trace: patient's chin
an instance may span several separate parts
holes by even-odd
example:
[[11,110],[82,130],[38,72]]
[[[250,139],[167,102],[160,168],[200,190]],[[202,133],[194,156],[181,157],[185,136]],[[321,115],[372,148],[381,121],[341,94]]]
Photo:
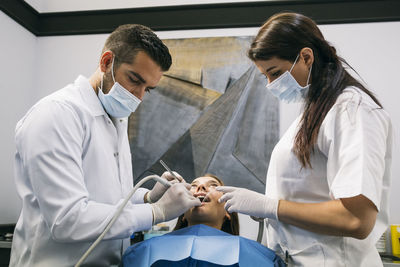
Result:
[[207,214],[207,208],[203,205],[199,206],[193,207],[192,212],[194,214]]
[[199,221],[203,222],[204,221],[208,221],[211,216],[210,215],[203,207],[199,206],[200,207],[195,207],[187,217],[192,221]]

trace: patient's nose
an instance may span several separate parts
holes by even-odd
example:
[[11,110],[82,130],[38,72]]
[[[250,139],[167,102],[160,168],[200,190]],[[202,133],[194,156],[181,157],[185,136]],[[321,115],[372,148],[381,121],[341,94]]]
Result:
[[206,186],[203,184],[199,184],[196,189],[196,192],[203,191],[207,191]]

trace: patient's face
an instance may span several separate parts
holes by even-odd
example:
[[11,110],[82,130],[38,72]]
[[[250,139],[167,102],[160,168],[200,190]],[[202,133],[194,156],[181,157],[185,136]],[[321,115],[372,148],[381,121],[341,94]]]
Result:
[[184,218],[187,220],[189,225],[193,225],[201,223],[211,225],[211,224],[218,225],[223,223],[225,217],[230,215],[225,211],[224,206],[225,203],[218,203],[218,199],[222,196],[222,192],[216,191],[215,187],[222,185],[218,180],[212,177],[198,177],[191,183],[191,187],[190,191],[192,192],[194,196],[199,198],[202,202],[201,206],[194,207],[189,210],[184,214]]

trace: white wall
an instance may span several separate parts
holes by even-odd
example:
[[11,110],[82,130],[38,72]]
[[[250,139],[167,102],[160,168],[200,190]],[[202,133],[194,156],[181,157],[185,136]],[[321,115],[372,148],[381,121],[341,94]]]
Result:
[[22,27],[10,18],[4,13],[0,11],[0,29],[1,37],[0,48],[2,60],[2,64],[0,64],[0,91],[1,95],[0,114],[1,127],[0,138],[0,224],[15,223],[18,216],[20,208],[20,202],[16,194],[13,177],[13,163],[15,147],[14,144],[14,130],[16,123],[26,111],[29,106],[33,103],[32,98],[36,93],[33,87],[35,65],[34,60],[36,53],[36,37]]
[[79,74],[89,77],[96,69],[103,45],[108,35],[100,35],[70,36],[48,37],[42,37],[38,38],[38,48],[36,58],[38,64],[37,75],[35,81],[35,94],[34,98],[35,102],[39,99],[57,90],[74,81]]
[[[2,176],[7,177],[5,185],[0,190],[7,194],[7,206],[0,206],[2,214],[10,214],[9,219],[5,220],[0,216],[0,224],[11,221],[16,222],[19,206],[12,181],[12,160],[14,148],[11,144],[14,126],[17,120],[27,109],[27,105],[73,81],[78,74],[90,75],[95,69],[102,46],[107,35],[39,37],[35,49],[35,38],[25,31],[15,23],[1,15],[0,20],[0,29],[11,34],[17,28],[27,40],[20,42],[6,40],[3,50],[6,57],[15,61],[15,54],[21,62],[17,65],[24,68],[24,74],[3,64],[0,75],[9,79],[0,79],[4,82],[16,82],[5,87],[1,92],[10,92],[9,88],[13,88],[13,93],[8,97],[13,101],[8,101],[10,110],[2,110],[3,121],[10,121],[2,131],[2,141],[7,148],[1,151]],[[321,28],[327,39],[337,46],[338,51],[360,74],[382,102],[387,111],[391,114],[395,131],[395,143],[393,163],[393,183],[392,190],[400,187],[400,167],[398,163],[400,159],[399,150],[400,113],[397,104],[400,97],[397,80],[400,58],[398,47],[400,47],[400,36],[394,33],[400,32],[400,22],[388,22],[386,23],[375,23],[332,25],[323,25]],[[218,36],[234,36],[255,35],[257,28],[205,30],[158,32],[161,39]],[[279,132],[283,133],[298,114],[299,107],[295,105],[289,105],[281,104],[281,128]],[[390,199],[391,223],[400,223],[400,195],[392,193]],[[241,218],[242,229],[246,236],[256,235],[256,224],[245,218]],[[16,42],[25,49],[17,53],[13,52],[16,48]],[[3,20],[12,25],[7,27],[3,25]],[[21,82],[21,76],[28,78]],[[11,120],[9,114],[16,114]],[[33,80],[32,73],[36,74]],[[34,87],[28,86],[33,83]],[[23,88],[18,90],[14,88]]]

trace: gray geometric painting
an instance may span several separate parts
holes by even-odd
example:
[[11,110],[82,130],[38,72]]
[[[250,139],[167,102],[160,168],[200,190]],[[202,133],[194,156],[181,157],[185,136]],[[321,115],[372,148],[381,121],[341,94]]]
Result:
[[[223,180],[226,185],[244,187],[264,194],[266,174],[271,153],[279,137],[279,102],[265,87],[266,80],[245,54],[253,37],[222,37],[218,38],[207,38],[164,40],[172,55],[173,63],[170,70],[164,75],[156,89],[146,96],[137,111],[129,117],[129,139],[131,147],[134,183],[146,176],[155,173],[160,175],[165,171],[159,162],[160,158],[172,169],[180,173],[188,182],[207,173],[215,174]],[[148,182],[147,187],[153,185]]]

